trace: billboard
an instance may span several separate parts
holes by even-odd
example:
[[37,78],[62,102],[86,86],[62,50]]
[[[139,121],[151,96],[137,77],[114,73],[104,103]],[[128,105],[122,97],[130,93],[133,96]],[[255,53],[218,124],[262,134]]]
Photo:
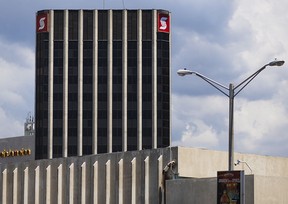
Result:
[[245,187],[244,178],[244,171],[220,171],[218,172],[217,173],[217,204],[245,204],[244,193],[244,185]]

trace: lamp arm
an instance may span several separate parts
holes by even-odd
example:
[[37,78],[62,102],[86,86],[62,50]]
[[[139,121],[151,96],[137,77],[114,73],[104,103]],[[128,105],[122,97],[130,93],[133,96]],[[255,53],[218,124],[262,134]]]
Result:
[[228,90],[230,89],[225,86],[205,76],[196,72],[193,72],[194,74],[205,81],[211,85],[219,91],[228,97],[230,96],[221,89],[224,89]]
[[239,84],[236,87],[235,85],[234,92],[237,88],[241,88],[234,94],[234,97],[246,87],[254,78],[266,68],[269,64],[264,65],[262,68],[261,68],[255,72]]
[[246,163],[248,162],[243,162],[241,163],[245,163],[248,168],[250,169],[252,175],[252,170],[248,164]]

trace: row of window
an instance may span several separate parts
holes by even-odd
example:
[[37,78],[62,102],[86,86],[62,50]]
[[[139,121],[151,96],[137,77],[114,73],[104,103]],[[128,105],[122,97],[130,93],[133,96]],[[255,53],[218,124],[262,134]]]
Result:
[[[93,38],[94,19],[92,10],[83,10],[83,38],[86,40],[92,40]],[[136,40],[138,31],[137,29],[138,25],[138,15],[136,10],[132,10],[127,12],[127,34],[128,40]],[[99,10],[97,18],[98,29],[97,30],[99,39],[107,40],[108,36],[108,18],[109,12],[106,10]],[[79,11],[75,10],[69,10],[68,19],[68,35],[70,40],[76,40],[78,37],[78,31]],[[141,20],[142,18],[142,35],[143,39],[152,39],[152,28],[153,24],[152,15],[152,10],[143,10]],[[64,10],[55,10],[54,13],[54,39],[63,40],[64,30]],[[123,12],[119,10],[113,12],[113,20],[112,18],[113,26],[113,34],[112,32],[113,39],[119,40],[123,38],[122,34],[123,24]]]
[[[157,141],[159,147],[168,146],[170,141],[169,137],[166,136],[169,135],[169,129],[167,128],[162,129],[158,127],[157,134],[158,132]],[[88,137],[92,130],[90,129],[85,129],[83,135],[85,135],[83,139],[83,155],[92,154],[92,138]],[[44,137],[38,137],[36,141],[36,146],[41,144],[41,148],[36,149],[36,159],[45,157],[47,149],[47,139]],[[127,138],[128,146],[128,151],[133,150],[137,150],[137,128],[129,128],[127,132],[132,134]],[[121,129],[117,128],[118,129],[114,129],[114,134],[118,136],[113,137],[113,151],[115,152],[119,147],[122,152],[122,146]],[[143,145],[142,149],[152,148],[152,144],[151,135],[152,129],[146,129],[143,133],[143,139],[142,143]],[[70,137],[73,135],[69,135],[68,157],[69,156],[77,155],[77,137]],[[62,157],[62,139],[54,138],[53,153],[54,157]],[[107,137],[100,137],[99,135],[97,148],[98,153],[103,153],[107,152]],[[100,136],[102,131],[103,135],[107,134],[107,128],[98,128],[98,132]],[[70,131],[72,132],[76,132],[77,128]]]

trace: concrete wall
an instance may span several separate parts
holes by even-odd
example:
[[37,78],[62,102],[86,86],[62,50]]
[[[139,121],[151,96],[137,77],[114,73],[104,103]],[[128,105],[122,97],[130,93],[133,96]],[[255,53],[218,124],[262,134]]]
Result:
[[167,204],[176,204],[174,203],[181,204],[217,204],[216,199],[217,194],[217,190],[216,179],[214,178],[207,178],[201,179],[197,178],[191,179],[184,179],[170,180],[166,181],[166,198]]
[[[29,161],[35,160],[35,136],[20,136],[18,137],[13,137],[0,139],[0,164],[4,164],[11,163]],[[29,151],[30,149],[29,154],[28,153],[28,149]]]
[[[217,178],[193,178],[189,179],[184,179],[172,180],[166,181],[166,196],[167,204],[181,203],[182,204],[217,204]],[[245,189],[246,187],[245,196],[245,204],[257,204],[254,201],[254,186],[253,184],[254,180],[254,176],[245,176]],[[263,203],[258,203],[261,204]]]
[[[170,180],[166,181],[166,196],[167,204],[173,204],[177,203],[186,204],[217,204],[217,178],[193,178],[191,179],[186,179]],[[245,177],[245,204],[288,204],[288,178],[278,177],[273,177],[257,176],[249,175]]]
[[[217,171],[224,171],[228,170],[228,156],[227,152],[220,151],[216,151],[204,149],[191,148],[179,147],[177,153],[177,159],[178,157],[177,165],[179,176],[188,177],[196,177],[200,178],[211,177],[217,177]],[[244,170],[246,175],[250,174],[262,176],[284,177],[288,177],[288,158],[281,157],[263,156],[259,155],[247,154],[235,153],[234,158],[235,162],[238,159],[247,163],[241,163],[233,168],[236,170]],[[252,173],[250,170],[247,165],[252,169]]]
[[275,177],[269,176],[271,177],[259,176],[255,176],[254,182],[254,186],[255,204],[287,204],[288,202],[288,178],[282,177]]
[[177,148],[167,148],[163,149],[146,150],[133,152],[117,153],[55,159],[51,160],[39,160],[27,162],[0,165],[0,204],[35,203],[49,203],[53,204],[58,203],[80,204],[95,203],[101,204],[120,203],[126,204],[133,203],[137,203],[156,204],[163,203],[164,199],[162,170],[168,162],[176,158],[173,157]]
[[[37,203],[54,203],[85,204],[89,203],[102,204],[130,204],[163,204],[166,197],[166,203],[212,204],[216,202],[216,181],[217,171],[227,170],[227,154],[223,152],[191,148],[174,147],[159,149],[116,153],[64,158],[10,163],[0,165],[0,204]],[[235,154],[238,158],[248,161],[255,175],[246,175],[246,204],[287,204],[288,183],[287,168],[288,158],[281,158],[253,155]],[[177,178],[176,174],[182,177],[190,177],[189,179],[163,180]],[[246,170],[246,165],[237,167]],[[170,162],[175,160],[175,166]],[[251,174],[250,170],[245,173]]]
[[[166,195],[167,203],[181,203],[198,204],[207,203],[211,204],[216,203],[217,188],[216,183],[217,171],[226,171],[228,168],[228,152],[203,149],[179,147],[177,150],[177,171],[180,177],[190,177],[193,179],[181,180],[172,180],[166,181],[167,191]],[[288,158],[236,153],[234,155],[234,161],[239,160],[247,162],[245,163],[241,163],[233,168],[236,170],[244,170],[245,174],[246,204],[272,204],[270,203],[284,204],[288,203]],[[249,170],[249,166],[253,171]]]

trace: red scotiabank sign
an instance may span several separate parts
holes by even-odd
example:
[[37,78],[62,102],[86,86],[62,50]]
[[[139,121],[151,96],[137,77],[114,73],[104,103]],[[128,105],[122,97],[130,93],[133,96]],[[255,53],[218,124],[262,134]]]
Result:
[[162,32],[169,33],[170,31],[170,18],[169,14],[162,13],[158,13],[158,32]]
[[38,33],[43,32],[47,32],[49,31],[48,27],[49,29],[48,21],[49,23],[48,18],[49,17],[48,13],[42,13],[37,15],[36,26],[36,32]]

